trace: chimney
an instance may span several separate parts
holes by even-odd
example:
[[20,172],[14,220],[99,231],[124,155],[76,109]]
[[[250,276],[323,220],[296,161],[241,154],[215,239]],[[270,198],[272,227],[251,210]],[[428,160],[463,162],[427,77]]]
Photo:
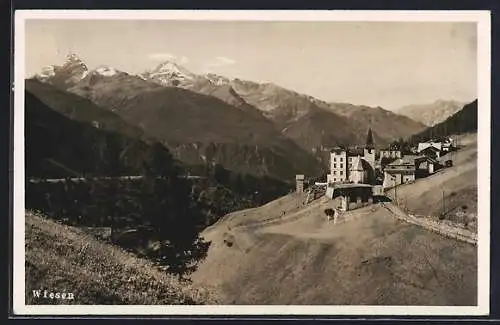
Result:
[[304,182],[305,176],[301,174],[297,174],[299,175],[296,175],[296,192],[298,193],[302,193],[304,190]]

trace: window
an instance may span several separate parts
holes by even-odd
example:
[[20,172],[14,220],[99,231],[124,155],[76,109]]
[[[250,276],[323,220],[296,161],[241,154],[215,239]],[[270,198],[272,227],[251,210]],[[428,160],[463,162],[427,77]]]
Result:
[[340,175],[343,175],[343,171],[340,171]]
[[335,162],[334,164],[334,168],[338,168],[336,167],[337,165]]
[[350,157],[348,158],[349,162],[352,162],[352,157]]
[[341,156],[340,161],[341,162],[343,162],[343,158]]
[[349,165],[349,168],[352,168],[352,163],[349,163],[348,167]]
[[343,168],[343,164],[341,162],[340,167],[341,168]]
[[333,179],[335,183],[337,180],[336,178]]
[[336,162],[336,157],[335,158],[334,156],[333,161]]
[[333,171],[333,174],[336,175],[336,171]]

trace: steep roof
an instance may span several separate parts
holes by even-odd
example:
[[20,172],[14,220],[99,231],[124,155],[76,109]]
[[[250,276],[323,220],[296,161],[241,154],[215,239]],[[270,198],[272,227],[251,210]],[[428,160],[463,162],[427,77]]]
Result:
[[361,148],[351,148],[347,150],[347,155],[350,156],[363,156],[364,154],[364,150]]
[[387,165],[388,166],[395,166],[410,165],[414,165],[415,163],[416,156],[412,155],[407,155],[395,160]]
[[349,169],[352,171],[360,171],[369,170],[370,166],[370,165],[366,160],[361,157],[356,157],[356,158],[352,163],[352,167]]
[[418,162],[427,161],[435,164],[439,162],[437,160],[432,158],[425,155],[423,155],[415,157],[415,162]]
[[341,147],[335,147],[331,149],[330,152],[330,153],[334,153],[338,155],[342,153],[342,152],[346,152],[346,149],[345,149]]
[[430,147],[437,149],[439,152],[442,148],[442,143],[438,142],[425,142],[423,143],[419,143],[418,146],[417,151],[420,152]]

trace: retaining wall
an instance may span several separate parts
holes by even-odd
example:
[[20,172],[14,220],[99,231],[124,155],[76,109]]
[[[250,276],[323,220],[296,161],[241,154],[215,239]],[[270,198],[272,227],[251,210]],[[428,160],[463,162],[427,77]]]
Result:
[[396,206],[390,204],[380,203],[395,216],[399,219],[422,227],[440,234],[447,237],[477,245],[477,234],[466,229],[461,228],[427,218],[416,218],[415,216],[409,215]]

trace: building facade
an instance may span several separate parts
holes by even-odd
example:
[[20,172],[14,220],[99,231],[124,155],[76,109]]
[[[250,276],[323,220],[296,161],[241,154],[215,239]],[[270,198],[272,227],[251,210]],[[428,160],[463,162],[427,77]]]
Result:
[[438,169],[439,165],[438,161],[430,157],[423,155],[422,156],[416,157],[415,160],[415,170],[416,168],[415,176],[416,178],[425,177],[432,174]]
[[397,159],[402,157],[402,152],[399,150],[393,150],[388,149],[384,150],[381,150],[380,153],[380,158],[388,158]]
[[373,186],[366,184],[329,184],[327,189],[326,196],[334,201],[334,209],[341,211],[347,211],[363,207],[369,205],[373,203]]
[[404,156],[406,157],[397,160],[387,165],[384,170],[384,176],[383,187],[388,188],[396,186],[402,184],[410,183],[415,181],[415,173],[416,169],[415,164],[415,156]]
[[330,173],[327,177],[327,183],[345,183],[348,179],[348,159],[347,150],[340,148],[334,148],[330,153]]
[[429,146],[431,147],[426,147],[425,149],[421,150],[418,152],[420,155],[424,155],[431,158],[436,159],[440,158],[440,154],[441,154],[440,150],[433,146]]
[[330,172],[327,176],[327,183],[365,183],[370,184],[374,182],[376,165],[376,154],[370,129],[368,132],[367,143],[363,149],[356,148],[352,149],[341,148],[339,147],[335,148],[330,151]]

